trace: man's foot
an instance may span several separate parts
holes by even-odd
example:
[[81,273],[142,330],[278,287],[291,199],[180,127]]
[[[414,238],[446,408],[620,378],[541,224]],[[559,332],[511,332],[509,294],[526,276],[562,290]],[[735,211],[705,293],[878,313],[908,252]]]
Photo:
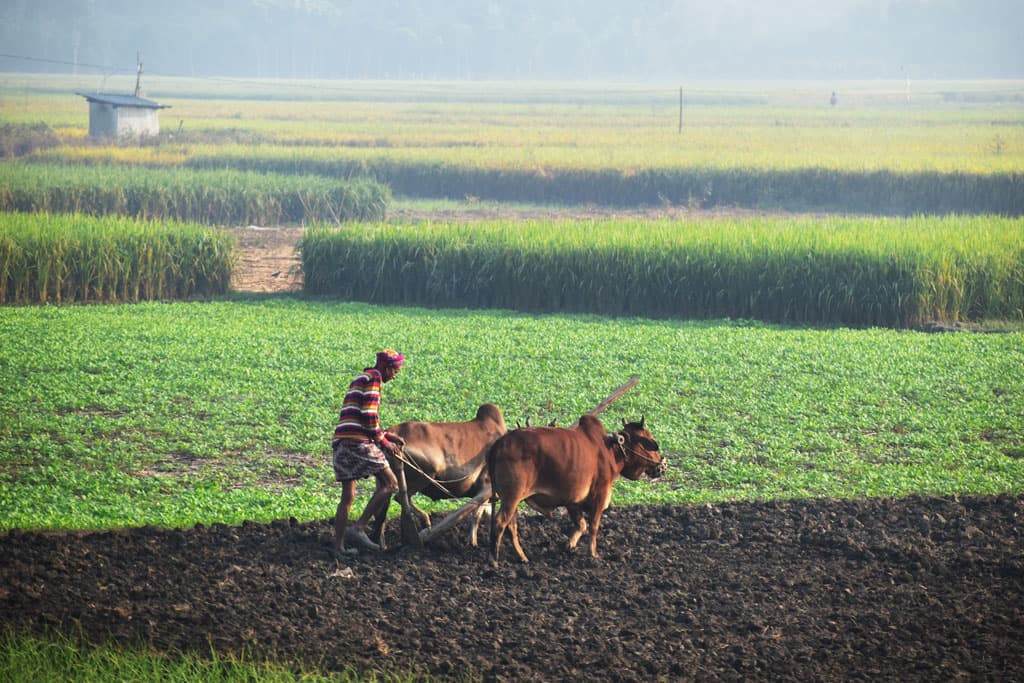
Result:
[[376,551],[380,551],[380,546],[369,538],[363,530],[357,531],[351,527],[346,530],[345,539],[347,543],[354,543],[366,549]]

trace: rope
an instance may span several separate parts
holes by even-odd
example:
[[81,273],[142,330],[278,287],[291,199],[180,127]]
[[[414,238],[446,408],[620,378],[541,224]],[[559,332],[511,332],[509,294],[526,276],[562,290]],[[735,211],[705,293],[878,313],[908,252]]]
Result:
[[448,484],[460,482],[468,479],[471,475],[468,474],[460,478],[445,480],[438,480],[428,474],[410,458],[406,455],[404,445],[400,450],[400,454],[395,454],[396,458],[403,463],[411,467],[418,472],[425,478],[444,492],[452,499],[457,497],[441,483],[443,482]]
[[[632,444],[630,444],[629,453],[653,464],[659,464],[660,461],[655,460],[651,457],[644,453],[636,451]],[[621,431],[616,433],[623,437],[624,441],[620,443],[617,440],[617,444],[622,452],[624,457],[627,455],[626,448],[624,444],[625,440],[625,433]]]

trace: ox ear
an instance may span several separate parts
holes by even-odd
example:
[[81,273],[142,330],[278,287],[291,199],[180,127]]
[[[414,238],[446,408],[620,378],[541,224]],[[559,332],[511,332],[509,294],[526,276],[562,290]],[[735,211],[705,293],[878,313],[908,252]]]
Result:
[[606,436],[606,444],[610,447],[617,445],[621,448],[614,451],[617,460],[621,455],[621,449],[625,447],[625,438],[621,432],[614,432],[616,433]]
[[660,450],[659,445],[654,439],[641,438],[639,442],[640,444],[645,450],[658,452]]

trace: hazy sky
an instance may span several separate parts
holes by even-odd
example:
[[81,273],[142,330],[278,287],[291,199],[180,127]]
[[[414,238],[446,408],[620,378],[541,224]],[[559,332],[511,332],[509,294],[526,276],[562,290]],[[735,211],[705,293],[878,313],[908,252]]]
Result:
[[217,75],[304,78],[634,79],[647,80],[718,78],[898,78],[911,73],[917,78],[1024,77],[1024,0],[652,0],[636,2],[613,0],[179,0],[173,3],[125,0],[4,0],[0,7],[0,69],[7,71],[133,68],[137,49],[143,51],[147,72],[162,75]]

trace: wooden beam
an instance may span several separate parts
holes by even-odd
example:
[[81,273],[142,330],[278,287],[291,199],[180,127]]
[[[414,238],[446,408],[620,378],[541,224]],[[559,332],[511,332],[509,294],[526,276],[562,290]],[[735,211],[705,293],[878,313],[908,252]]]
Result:
[[412,545],[418,547],[422,545],[417,524],[413,518],[408,492],[404,464],[395,458],[397,480],[399,485],[398,494],[399,502],[402,509],[400,520],[400,531],[403,544]]
[[455,511],[451,513],[435,525],[419,532],[418,542],[425,545],[435,538],[458,524],[488,501],[491,495],[491,488],[487,487],[471,500]]
[[[633,377],[625,383],[619,387],[594,408],[586,413],[588,415],[596,415],[606,410],[609,406],[620,398],[631,389],[636,386],[639,381],[637,377]],[[569,428],[575,428],[579,423],[578,419]]]

